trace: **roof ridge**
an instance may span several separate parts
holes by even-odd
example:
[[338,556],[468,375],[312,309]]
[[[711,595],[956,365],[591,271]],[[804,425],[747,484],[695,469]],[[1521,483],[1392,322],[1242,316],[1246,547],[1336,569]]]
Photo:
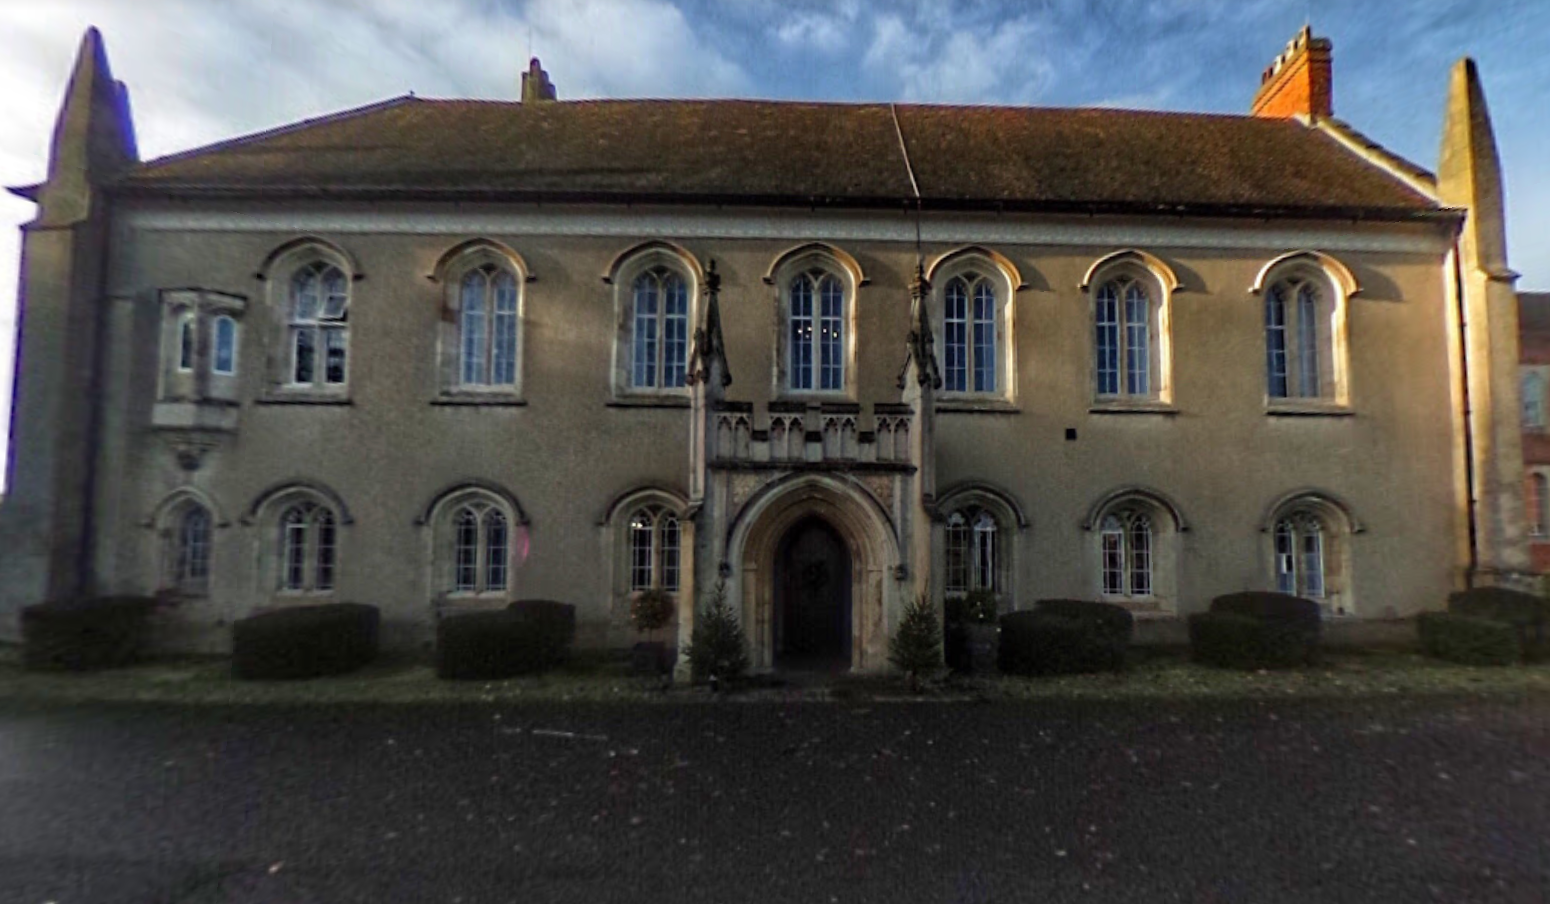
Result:
[[1346,121],[1333,117],[1320,117],[1311,123],[1313,128],[1326,134],[1355,156],[1403,182],[1413,189],[1433,200],[1437,200],[1436,174],[1394,152],[1353,127]]
[[134,167],[132,171],[140,171],[153,167],[181,161],[209,153],[223,151],[246,144],[296,132],[310,127],[332,123],[381,111],[419,100],[412,92],[357,107],[305,119],[215,142],[145,161]]

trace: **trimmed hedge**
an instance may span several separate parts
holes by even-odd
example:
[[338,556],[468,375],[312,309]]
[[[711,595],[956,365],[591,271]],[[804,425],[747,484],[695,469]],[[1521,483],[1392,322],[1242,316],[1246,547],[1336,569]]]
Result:
[[124,596],[52,602],[25,607],[21,613],[24,669],[45,671],[85,671],[126,665],[137,657],[146,639],[148,617],[157,604],[153,598]]
[[438,677],[453,680],[495,680],[547,670],[564,662],[575,634],[575,607],[570,605],[551,601],[532,600],[513,603],[506,609],[463,613],[444,618],[437,624],[436,669]]
[[1188,622],[1192,658],[1197,662],[1221,667],[1243,669],[1261,669],[1293,667],[1309,663],[1314,653],[1306,632],[1294,623],[1256,618],[1230,611],[1213,611],[1190,614]]
[[240,619],[233,623],[232,665],[234,677],[246,680],[285,680],[310,678],[347,673],[370,663],[378,654],[380,614],[376,607],[358,603],[334,603],[283,608]]
[[1321,607],[1314,601],[1284,593],[1261,591],[1249,591],[1223,595],[1214,598],[1210,607],[1210,612],[1228,612],[1252,618],[1297,626],[1310,638],[1310,642],[1316,644],[1321,634],[1323,617]]
[[1484,619],[1514,626],[1524,660],[1531,662],[1550,660],[1550,601],[1531,594],[1499,587],[1485,587],[1451,593],[1448,602],[1448,612],[1455,615]]
[[1133,628],[1133,618],[1128,610],[1110,604],[1071,600],[1048,600],[1037,603],[1036,609],[1010,613],[1001,617],[998,665],[1002,671],[1011,674],[1064,674],[1122,669]]
[[1502,666],[1516,664],[1523,657],[1518,629],[1505,622],[1453,613],[1427,612],[1418,615],[1417,624],[1423,651],[1429,656],[1460,664],[1484,666]]

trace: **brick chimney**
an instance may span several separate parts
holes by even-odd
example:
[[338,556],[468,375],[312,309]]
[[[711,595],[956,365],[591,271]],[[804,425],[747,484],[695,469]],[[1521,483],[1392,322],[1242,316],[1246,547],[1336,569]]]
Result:
[[1299,115],[1314,118],[1332,117],[1332,44],[1329,39],[1313,37],[1310,26],[1305,26],[1263,73],[1261,85],[1253,101],[1251,114],[1258,117],[1273,118],[1288,118]]
[[521,75],[521,102],[526,103],[533,102],[554,101],[556,97],[556,89],[549,79],[548,73],[543,69],[538,58],[533,56],[530,61],[529,69]]

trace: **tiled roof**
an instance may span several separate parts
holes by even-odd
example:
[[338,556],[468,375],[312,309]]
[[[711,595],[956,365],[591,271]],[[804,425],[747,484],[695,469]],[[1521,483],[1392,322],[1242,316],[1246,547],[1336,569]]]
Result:
[[139,190],[196,193],[436,194],[598,200],[873,206],[903,206],[919,194],[927,207],[1094,210],[1356,212],[1374,216],[1423,216],[1438,205],[1328,137],[1295,121],[1232,116],[1088,109],[855,104],[723,100],[693,101],[641,100],[571,101],[527,104],[406,97],[148,162],[128,174],[124,183]]
[[1523,292],[1518,294],[1519,308],[1520,332],[1550,333],[1550,293],[1539,293]]

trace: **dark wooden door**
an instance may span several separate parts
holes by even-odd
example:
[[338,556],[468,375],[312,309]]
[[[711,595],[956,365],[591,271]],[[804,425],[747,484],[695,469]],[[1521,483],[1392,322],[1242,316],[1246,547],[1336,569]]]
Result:
[[783,664],[828,667],[848,667],[850,656],[852,574],[849,555],[844,542],[830,525],[817,517],[794,525],[782,542],[777,562],[777,606],[775,630],[776,654]]

